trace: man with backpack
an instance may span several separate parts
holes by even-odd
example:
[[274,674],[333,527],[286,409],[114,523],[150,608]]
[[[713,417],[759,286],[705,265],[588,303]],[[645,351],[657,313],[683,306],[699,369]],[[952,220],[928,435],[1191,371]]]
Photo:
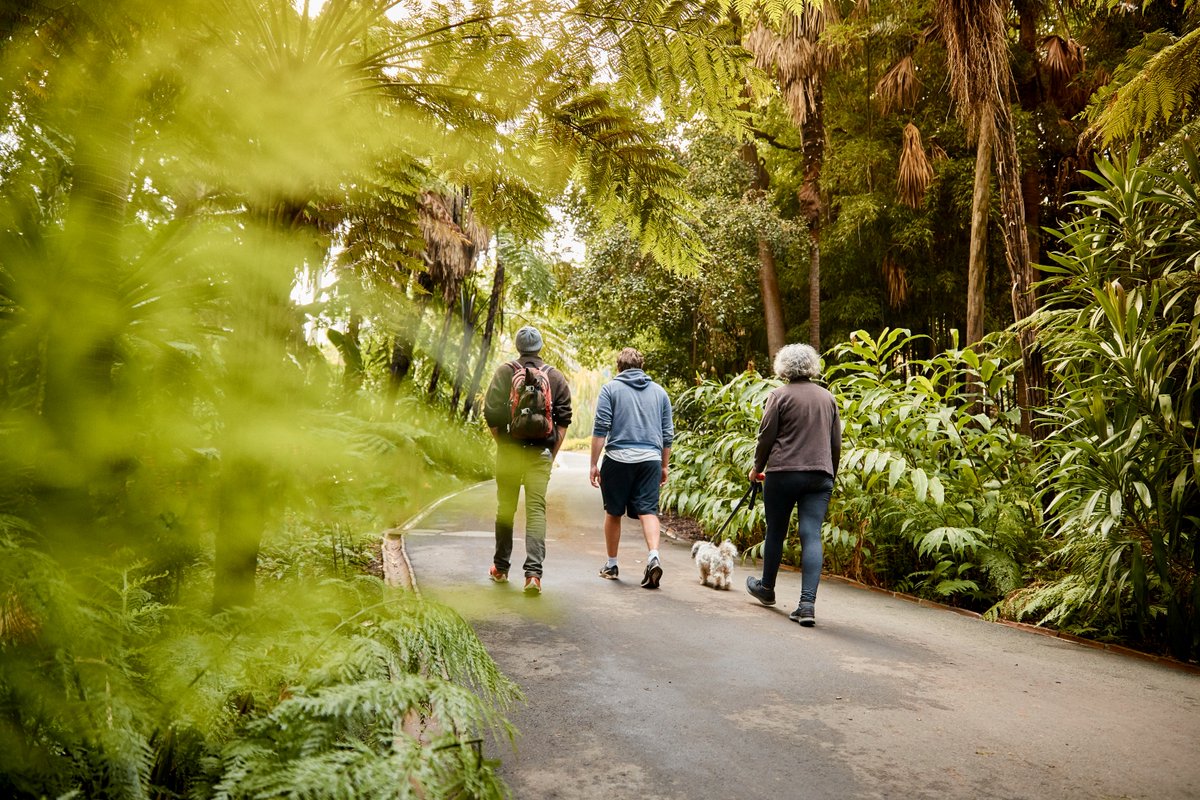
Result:
[[[635,348],[624,348],[617,357],[617,376],[602,387],[597,401],[591,448],[590,480],[593,486],[600,488],[605,512],[604,530],[608,559],[599,572],[600,578],[618,580],[617,556],[623,514],[640,522],[648,553],[641,587],[658,589],[662,573],[658,549],[660,537],[659,506],[660,487],[668,481],[670,451],[674,433],[671,403],[665,390],[643,372],[644,356]],[[603,464],[599,464],[602,449],[604,454]]]
[[495,525],[496,548],[489,574],[494,583],[507,582],[513,545],[514,519],[521,487],[525,488],[526,528],[525,534],[524,591],[528,594],[540,594],[545,552],[545,504],[546,490],[554,460],[563,442],[572,417],[570,389],[562,372],[544,363],[539,355],[544,343],[537,328],[525,325],[514,336],[519,358],[499,366],[494,374],[485,398],[484,411],[485,420],[497,444],[496,466],[497,510]]

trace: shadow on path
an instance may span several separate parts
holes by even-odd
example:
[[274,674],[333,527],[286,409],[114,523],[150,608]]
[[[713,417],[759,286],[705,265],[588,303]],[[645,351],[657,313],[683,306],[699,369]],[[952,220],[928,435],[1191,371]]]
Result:
[[[1189,798],[1200,797],[1200,677],[827,581],[820,586],[816,628],[803,629],[786,618],[799,594],[799,575],[781,574],[776,608],[763,608],[740,588],[753,567],[738,564],[731,592],[700,586],[687,546],[663,542],[664,584],[657,592],[639,588],[645,548],[633,523],[627,520],[620,558],[622,581],[604,581],[596,573],[604,559],[600,494],[587,483],[587,456],[566,452],[552,476],[548,498],[548,552],[542,597],[526,598],[518,582],[494,586],[487,577],[493,546],[494,484],[478,486],[444,502],[405,535],[407,549],[423,593],[455,608],[471,622],[504,672],[519,683],[528,701],[509,715],[521,732],[515,751],[505,742],[490,745],[516,798]],[[525,553],[519,540],[512,559],[518,566]]]

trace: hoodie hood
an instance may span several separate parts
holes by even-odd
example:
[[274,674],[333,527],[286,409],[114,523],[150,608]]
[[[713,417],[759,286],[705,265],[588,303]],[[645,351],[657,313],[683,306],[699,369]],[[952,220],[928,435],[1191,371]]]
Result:
[[618,374],[614,379],[637,390],[643,390],[653,382],[642,369],[632,368],[623,371]]

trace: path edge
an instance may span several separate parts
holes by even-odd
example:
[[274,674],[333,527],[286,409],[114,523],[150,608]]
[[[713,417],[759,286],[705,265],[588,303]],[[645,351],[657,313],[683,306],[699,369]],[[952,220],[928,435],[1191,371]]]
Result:
[[381,556],[385,584],[408,590],[419,596],[421,593],[414,569],[405,545],[405,534],[415,527],[442,504],[462,494],[488,484],[491,479],[474,483],[442,496],[428,503],[400,525],[386,529],[381,534]]
[[[1195,675],[1200,675],[1200,665],[1186,662],[1167,656],[1144,652],[1126,646],[1103,642],[1056,630],[1027,623],[1003,619],[989,619],[980,613],[896,591],[874,586],[822,570],[822,580],[837,582],[850,587],[885,595],[921,606],[943,610],[963,616],[1045,637],[1057,639],[1087,648],[1148,662]],[[664,526],[662,535],[676,542],[685,544],[689,541],[674,534]],[[783,563],[779,569],[798,573],[798,568]]]

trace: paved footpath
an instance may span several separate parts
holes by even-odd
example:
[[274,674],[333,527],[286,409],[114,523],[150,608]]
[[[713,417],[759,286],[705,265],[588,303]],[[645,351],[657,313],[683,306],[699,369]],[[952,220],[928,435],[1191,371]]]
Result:
[[[738,564],[731,592],[700,586],[687,545],[663,541],[663,587],[656,592],[639,588],[645,550],[639,532],[626,520],[617,583],[596,576],[604,557],[599,492],[587,483],[587,456],[568,452],[552,475],[548,499],[549,537],[543,596],[526,599],[519,582],[493,586],[486,575],[493,548],[494,483],[484,484],[447,500],[418,522],[405,541],[421,592],[457,609],[471,622],[505,673],[520,684],[527,701],[509,714],[521,733],[515,749],[506,742],[490,743],[488,755],[503,760],[502,774],[518,798],[905,798],[1200,798],[1200,675],[987,622],[828,580],[820,585],[816,628],[804,629],[787,619],[799,593],[799,575],[781,573],[777,608],[763,608],[741,586],[753,567]],[[515,576],[524,555],[521,539],[514,548]]]

